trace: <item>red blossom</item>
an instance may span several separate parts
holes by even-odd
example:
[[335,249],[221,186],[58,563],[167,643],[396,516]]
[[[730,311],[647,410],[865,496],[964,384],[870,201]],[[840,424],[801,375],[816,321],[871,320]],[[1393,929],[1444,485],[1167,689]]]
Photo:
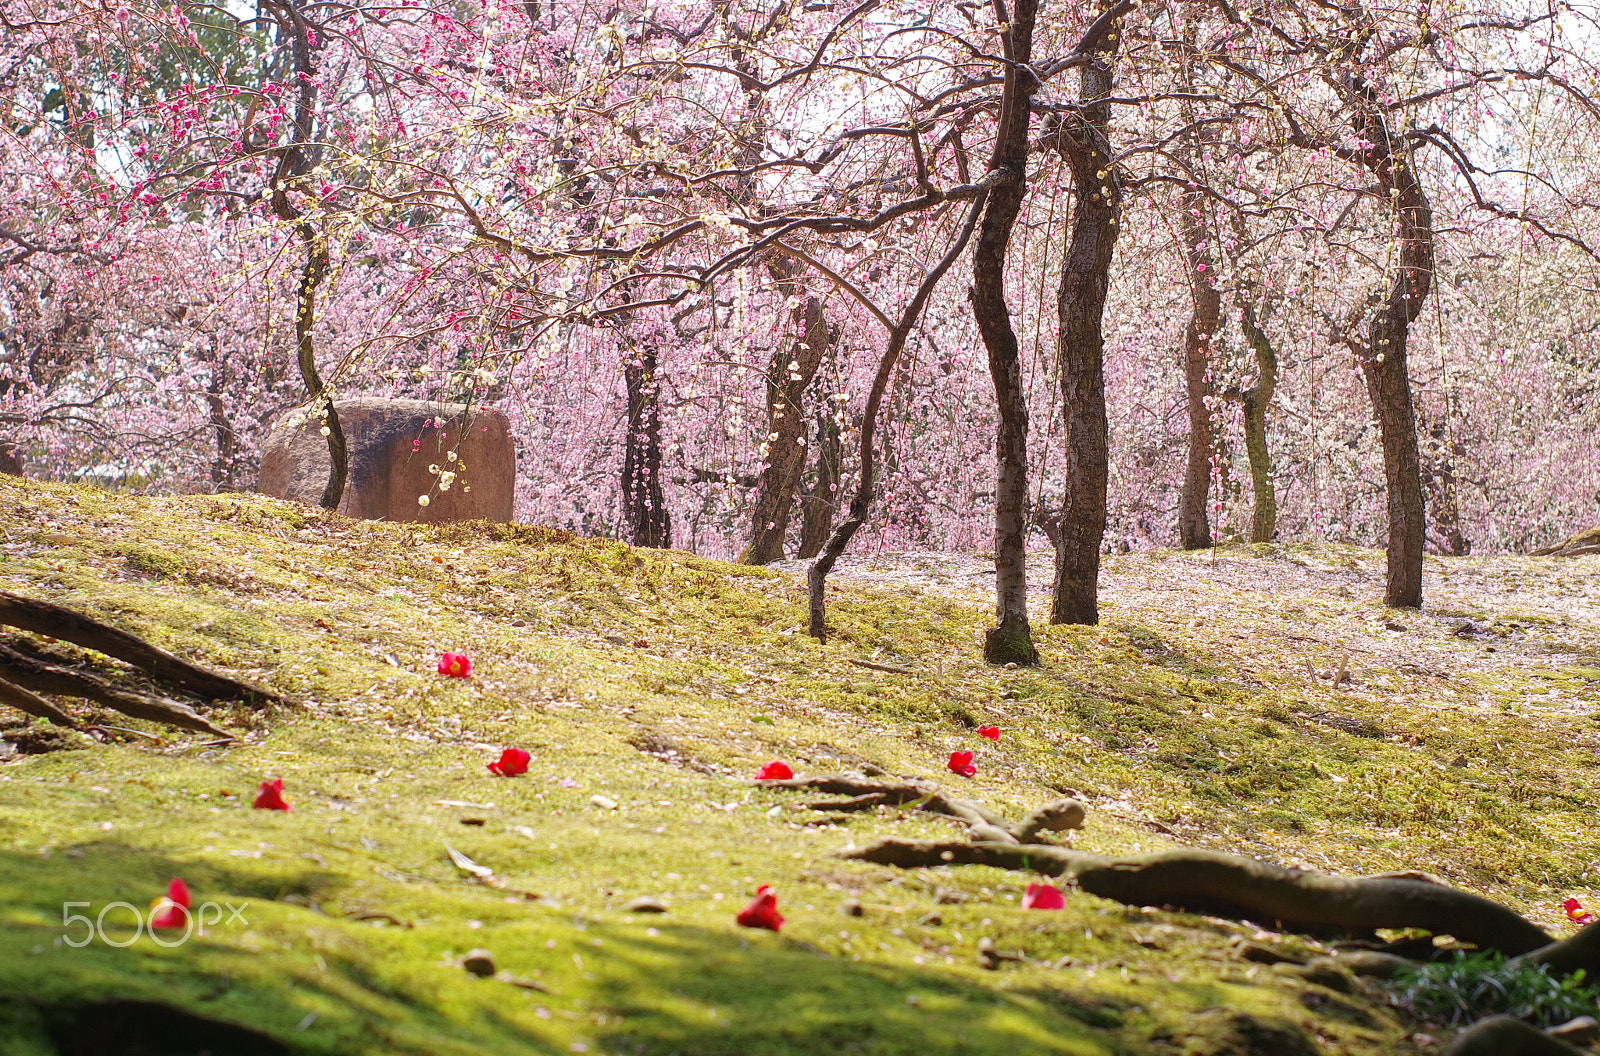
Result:
[[283,782],[281,778],[277,778],[270,781],[261,782],[258,793],[253,802],[253,807],[257,809],[279,810],[287,812],[291,809],[289,804],[285,801],[282,795]]
[[1025,909],[1056,910],[1063,909],[1066,903],[1061,891],[1052,884],[1030,884],[1026,890],[1020,906]]
[[973,752],[967,751],[956,751],[951,753],[947,766],[950,771],[958,775],[970,778],[976,775],[977,769],[973,762]]
[[991,724],[978,727],[977,732],[980,737],[994,741],[998,741],[1000,736],[1000,728]]
[[500,776],[514,776],[527,772],[532,755],[527,751],[515,748],[506,748],[499,760],[487,764],[487,768],[493,773]]
[[793,778],[794,774],[790,766],[782,761],[775,760],[767,763],[759,769],[756,775],[756,780],[785,780]]
[[440,656],[437,669],[439,673],[453,677],[462,678],[467,678],[471,677],[472,665],[471,661],[466,655],[450,652],[445,652]]
[[1569,897],[1562,904],[1567,916],[1577,923],[1586,925],[1592,923],[1595,919],[1593,914],[1585,909],[1576,898]]
[[183,928],[187,926],[190,904],[190,895],[186,884],[182,879],[174,878],[169,885],[167,896],[152,901],[152,912],[147,925],[153,929]]
[[757,896],[737,913],[736,922],[741,926],[753,928],[763,928],[777,932],[784,925],[784,918],[777,912],[777,897],[769,885],[761,885],[757,890]]

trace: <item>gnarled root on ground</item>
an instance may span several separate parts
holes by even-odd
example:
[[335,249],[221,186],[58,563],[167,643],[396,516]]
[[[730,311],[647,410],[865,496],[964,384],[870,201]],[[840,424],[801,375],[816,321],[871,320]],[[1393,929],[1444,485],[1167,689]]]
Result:
[[99,703],[133,717],[230,739],[233,735],[215,725],[186,705],[170,699],[118,688],[92,674],[50,664],[0,644],[0,701],[60,724],[73,725],[69,715],[35,695],[33,691],[74,696]]
[[852,774],[838,774],[819,777],[761,781],[763,787],[816,791],[849,797],[845,799],[813,802],[807,805],[818,811],[845,812],[871,810],[879,806],[906,806],[954,818],[967,826],[969,838],[974,841],[1018,845],[1048,845],[1043,833],[1081,829],[1086,809],[1076,799],[1062,799],[1039,807],[1020,821],[1012,824],[977,801],[947,795],[930,781],[914,778],[883,780]]
[[[1561,976],[1583,968],[1592,978],[1600,971],[1600,923],[1589,925],[1570,938],[1556,942],[1541,928],[1505,906],[1415,871],[1352,878],[1281,866],[1238,855],[1191,849],[1117,857],[1087,853],[1044,841],[1045,829],[1081,828],[1085,808],[1074,799],[1053,803],[1014,825],[977,802],[946,795],[925,779],[871,779],[849,773],[760,783],[768,787],[821,791],[850,798],[808,804],[821,811],[868,809],[879,804],[914,807],[951,816],[967,825],[967,840],[914,840],[885,837],[842,857],[905,868],[975,864],[1064,878],[1087,892],[1134,906],[1156,905],[1247,920],[1315,933],[1359,933],[1380,929],[1419,928],[1547,967]],[[1058,823],[1034,824],[1041,815]]]
[[195,665],[134,635],[64,607],[0,590],[0,623],[71,642],[124,661],[145,671],[152,676],[202,698],[213,700],[235,700],[256,706],[281,702],[280,698],[265,690]]
[[1439,1056],[1580,1056],[1584,1051],[1511,1016],[1501,1015],[1484,1019],[1456,1036]]

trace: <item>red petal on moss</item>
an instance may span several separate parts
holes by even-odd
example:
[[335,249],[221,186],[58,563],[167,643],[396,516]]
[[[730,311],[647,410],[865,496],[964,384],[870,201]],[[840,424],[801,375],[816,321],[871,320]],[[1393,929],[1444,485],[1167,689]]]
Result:
[[283,782],[281,778],[261,782],[258,793],[253,802],[253,808],[287,811],[291,809],[289,804],[285,801],[282,795]]
[[761,928],[778,932],[784,924],[784,919],[777,911],[777,896],[768,885],[761,885],[757,890],[757,897],[737,913],[736,922],[741,926],[753,928]]
[[499,760],[487,764],[487,768],[493,773],[500,776],[513,776],[522,774],[527,772],[532,755],[526,751],[515,748],[506,748]]
[[989,740],[998,741],[1000,735],[1000,731],[998,727],[993,725],[986,725],[978,727],[977,732],[979,736]]
[[782,761],[775,760],[767,763],[759,769],[756,775],[756,780],[785,780],[793,778],[794,774],[790,766]]
[[190,901],[190,894],[184,881],[179,878],[174,878],[169,885],[166,897],[153,903],[153,911],[148,923],[148,927],[165,929],[186,927]]
[[951,753],[947,766],[950,771],[964,777],[974,777],[977,771],[973,759],[973,753],[969,751],[957,751]]
[[1057,910],[1065,908],[1065,901],[1062,893],[1055,885],[1043,884],[1030,884],[1027,888],[1021,903],[1023,909]]

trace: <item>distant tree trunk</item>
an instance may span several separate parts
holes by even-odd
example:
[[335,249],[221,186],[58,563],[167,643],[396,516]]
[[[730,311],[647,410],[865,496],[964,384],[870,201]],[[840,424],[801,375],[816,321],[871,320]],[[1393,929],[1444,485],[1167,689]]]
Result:
[[1011,324],[1004,295],[1004,264],[1014,224],[1025,195],[1030,96],[1038,84],[1028,67],[1037,0],[1018,0],[1002,38],[1007,62],[992,169],[1014,172],[1015,178],[991,191],[973,253],[974,281],[970,293],[975,319],[987,351],[999,414],[995,527],[997,626],[986,632],[985,659],[990,663],[1038,664],[1026,609],[1026,539],[1028,519],[1027,456],[1028,419],[1017,337]]
[[1448,430],[1448,410],[1445,416],[1433,418],[1419,410],[1418,425],[1428,439],[1422,450],[1420,469],[1427,505],[1436,532],[1434,543],[1441,552],[1454,556],[1470,555],[1472,545],[1462,528],[1456,489],[1456,460],[1465,456],[1465,447],[1458,441],[1451,441]]
[[[792,346],[782,347],[775,353],[767,383],[767,415],[766,454],[753,510],[750,542],[738,559],[741,564],[762,565],[781,559],[795,493],[806,463],[805,420],[801,398],[823,363],[832,341],[820,297],[807,293],[792,313],[798,334]],[[803,291],[799,265],[773,253],[767,264],[777,281],[779,290],[797,298]]]
[[1422,601],[1422,569],[1426,535],[1426,522],[1414,404],[1407,367],[1407,342],[1410,326],[1418,316],[1431,288],[1434,254],[1430,204],[1414,172],[1412,161],[1403,141],[1393,137],[1372,91],[1355,75],[1346,75],[1340,85],[1354,109],[1353,126],[1358,139],[1367,144],[1355,152],[1360,164],[1375,176],[1380,190],[1392,205],[1398,229],[1399,267],[1386,289],[1373,293],[1356,331],[1345,339],[1360,362],[1379,425],[1384,456],[1388,514],[1386,604],[1392,607],[1420,608]]
[[205,394],[209,420],[215,439],[216,453],[210,465],[209,476],[214,492],[234,490],[238,456],[238,437],[227,412],[223,396],[229,389],[229,379],[225,375],[225,365],[214,335],[207,340],[206,361],[210,368]]
[[338,510],[346,484],[348,469],[346,441],[332,398],[327,395],[315,363],[313,334],[316,290],[327,270],[329,262],[326,246],[304,223],[297,225],[306,244],[307,255],[297,296],[296,329],[298,365],[312,404],[320,403],[330,454],[330,476],[319,505],[324,509]]
[[0,441],[0,474],[24,477],[26,468],[17,446],[13,443],[5,441]]
[[1213,546],[1207,508],[1215,449],[1208,399],[1212,394],[1208,376],[1211,349],[1221,318],[1221,296],[1215,285],[1215,267],[1210,250],[1210,237],[1196,216],[1208,199],[1197,191],[1185,191],[1180,197],[1180,230],[1193,310],[1185,332],[1183,360],[1189,430],[1186,469],[1179,502],[1178,521],[1180,546],[1187,551]]
[[890,330],[862,415],[859,440],[860,462],[855,489],[844,520],[836,525],[821,552],[808,570],[808,634],[826,644],[825,603],[826,578],[868,515],[875,485],[875,435],[879,410],[910,332],[939,281],[964,251],[975,229],[991,188],[1009,174],[1001,172],[987,174],[979,183],[980,191],[973,200],[957,236],[942,258],[926,271],[917,289]]
[[318,84],[313,56],[316,46],[314,35],[296,0],[287,0],[276,12],[281,32],[289,40],[298,82],[289,143],[278,149],[277,163],[269,185],[271,207],[279,219],[293,224],[306,255],[296,299],[295,327],[298,363],[311,406],[319,402],[330,453],[330,477],[319,505],[336,511],[342,499],[348,472],[348,456],[345,439],[332,398],[328,396],[315,364],[313,336],[317,290],[329,267],[328,243],[290,200],[289,192],[320,161],[320,148],[312,146],[318,105]]
[[838,412],[836,401],[823,401],[816,414],[817,431],[814,446],[816,460],[812,487],[805,494],[802,501],[803,525],[798,554],[799,558],[808,560],[820,554],[829,536],[840,497],[841,469],[843,453],[842,433],[836,417]]
[[[1250,542],[1257,543],[1270,542],[1275,537],[1277,511],[1270,453],[1266,441],[1266,412],[1272,401],[1278,379],[1278,362],[1274,347],[1256,318],[1254,309],[1248,302],[1241,310],[1241,328],[1253,352],[1257,369],[1257,379],[1254,385],[1240,394],[1243,412],[1246,452],[1252,479],[1254,499]],[[1264,324],[1267,318],[1264,312],[1260,323]]]
[[1051,623],[1097,624],[1097,582],[1107,509],[1108,437],[1104,389],[1102,321],[1116,239],[1120,196],[1108,140],[1110,104],[1102,102],[1112,91],[1111,58],[1117,45],[1103,37],[1090,50],[1090,60],[1080,67],[1080,107],[1059,129],[1057,144],[1071,171],[1074,185],[1072,226],[1057,293],[1059,378],[1066,424],[1067,466],[1066,494],[1059,519]]
[[631,545],[666,549],[671,546],[671,523],[662,488],[662,462],[657,343],[652,337],[638,342],[633,355],[624,365],[624,378],[628,401],[628,410],[622,473],[623,512]]

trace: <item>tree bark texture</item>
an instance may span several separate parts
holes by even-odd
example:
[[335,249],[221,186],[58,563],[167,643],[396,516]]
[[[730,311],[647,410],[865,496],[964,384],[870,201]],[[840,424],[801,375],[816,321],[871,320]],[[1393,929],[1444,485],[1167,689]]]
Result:
[[1266,412],[1274,396],[1279,370],[1275,348],[1257,320],[1253,307],[1247,304],[1241,310],[1241,329],[1251,347],[1257,367],[1257,379],[1254,385],[1241,393],[1247,458],[1251,474],[1254,498],[1250,540],[1254,543],[1270,542],[1275,537],[1277,511],[1270,453],[1266,439]]
[[1180,233],[1191,293],[1192,313],[1185,331],[1183,361],[1188,423],[1188,451],[1178,513],[1179,543],[1183,550],[1208,549],[1213,543],[1207,508],[1215,450],[1209,400],[1212,393],[1208,376],[1211,349],[1221,318],[1221,296],[1215,285],[1215,265],[1209,248],[1211,240],[1200,220],[1207,199],[1197,191],[1185,191],[1180,197]]
[[1421,472],[1426,504],[1435,533],[1432,542],[1439,551],[1454,556],[1470,555],[1472,545],[1462,526],[1457,495],[1457,461],[1466,456],[1465,445],[1449,436],[1448,414],[1433,419],[1425,412],[1418,412],[1419,431],[1424,437],[1421,450]]
[[1067,466],[1066,492],[1058,525],[1051,622],[1058,624],[1097,624],[1097,581],[1106,519],[1108,444],[1103,361],[1103,314],[1118,228],[1120,190],[1108,147],[1109,106],[1104,100],[1112,90],[1111,62],[1115,41],[1097,44],[1080,70],[1080,110],[1061,126],[1057,141],[1072,174],[1074,189],[1072,226],[1057,293],[1059,380],[1066,426]]
[[1408,373],[1406,349],[1410,326],[1418,316],[1431,288],[1434,254],[1431,207],[1413,169],[1409,152],[1393,135],[1369,88],[1352,75],[1341,82],[1347,99],[1353,104],[1353,129],[1366,145],[1356,153],[1363,167],[1372,173],[1393,208],[1400,266],[1385,289],[1372,295],[1362,330],[1349,340],[1359,359],[1379,424],[1384,458],[1388,515],[1386,604],[1393,607],[1420,608],[1422,601],[1422,566],[1427,532],[1414,404]]
[[1027,412],[1017,336],[1011,324],[1004,294],[1004,265],[1012,232],[1025,195],[1030,96],[1038,83],[1028,68],[1037,0],[1018,0],[1004,37],[1007,63],[992,169],[1014,173],[1015,178],[991,192],[973,252],[974,281],[970,293],[975,319],[988,354],[990,375],[995,389],[999,422],[996,451],[997,473],[995,512],[996,624],[986,635],[985,658],[990,663],[1037,664],[1026,608],[1026,540],[1028,524]]
[[813,483],[802,498],[803,524],[797,557],[806,560],[814,558],[820,553],[831,531],[840,493],[843,446],[842,432],[836,417],[836,401],[827,400],[820,405],[816,413],[815,464]]
[[657,346],[654,340],[647,338],[636,345],[633,356],[624,366],[624,378],[628,399],[628,411],[622,472],[622,500],[624,517],[631,545],[665,549],[671,546],[671,520],[662,489],[662,458]]
[[791,347],[780,347],[772,362],[767,385],[767,451],[754,505],[750,541],[738,560],[743,564],[762,565],[781,559],[794,499],[806,462],[805,417],[801,399],[824,361],[832,340],[820,297],[805,292],[798,264],[776,253],[769,255],[768,266],[780,289],[799,301],[792,314],[798,333]]

